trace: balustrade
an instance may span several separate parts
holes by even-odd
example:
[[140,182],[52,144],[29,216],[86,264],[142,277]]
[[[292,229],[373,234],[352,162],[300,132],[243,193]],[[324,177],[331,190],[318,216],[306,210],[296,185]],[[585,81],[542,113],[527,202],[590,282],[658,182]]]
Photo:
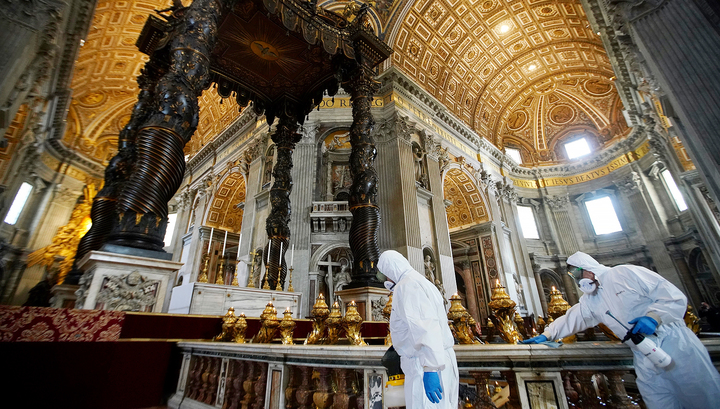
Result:
[[349,231],[352,223],[352,213],[350,212],[348,202],[344,201],[330,201],[326,202],[313,202],[312,209],[310,214],[311,224],[311,231],[314,233],[334,233],[338,232],[343,233]]
[[[194,342],[180,342],[179,346],[190,359],[183,359],[183,368],[178,390],[169,403],[170,408],[181,408],[306,409],[374,408],[373,403],[382,392],[377,383],[388,381],[380,361],[387,347],[379,345],[362,346],[344,345],[315,345],[249,344]],[[455,349],[464,393],[460,398],[467,408],[490,409],[494,402],[504,404],[503,408],[527,408],[533,400],[557,395],[556,407],[587,408],[611,407],[624,409],[639,406],[627,392],[622,378],[632,370],[632,353],[626,346],[611,342],[579,342],[558,348],[530,345],[489,344],[456,345]],[[714,362],[720,358],[720,340],[702,339]],[[280,399],[272,402],[267,397],[276,388],[281,388]],[[217,401],[218,391],[224,382],[224,401]],[[227,371],[220,372],[222,360],[228,360]],[[272,375],[279,367],[281,371],[281,381]],[[496,392],[496,386],[505,387],[501,393]]]

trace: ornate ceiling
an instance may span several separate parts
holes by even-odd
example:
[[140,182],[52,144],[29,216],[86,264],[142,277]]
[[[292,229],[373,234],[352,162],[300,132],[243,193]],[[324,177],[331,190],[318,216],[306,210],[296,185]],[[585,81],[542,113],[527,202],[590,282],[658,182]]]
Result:
[[475,183],[466,173],[459,169],[455,168],[451,168],[447,172],[444,179],[444,186],[443,190],[445,199],[452,202],[446,209],[448,224],[450,229],[481,223],[489,220],[489,216],[485,204],[479,191]]
[[212,204],[208,212],[206,223],[207,226],[229,231],[237,234],[241,229],[244,211],[242,206],[238,207],[237,204],[245,202],[246,192],[246,188],[245,179],[240,172],[232,172],[223,180],[213,198]]
[[[524,165],[548,164],[566,159],[557,142],[585,133],[590,136],[591,145],[602,147],[627,133],[627,127],[621,114],[622,107],[613,83],[613,72],[599,36],[591,31],[579,0],[416,0],[372,0],[374,24],[394,50],[391,63],[406,73],[482,136],[500,147],[511,146],[521,149]],[[171,0],[100,1],[86,40],[79,54],[72,83],[74,93],[63,143],[92,158],[105,163],[115,153],[117,136],[128,119],[138,91],[135,79],[147,57],[136,49],[135,42],[148,15],[171,5]],[[185,151],[192,155],[229,125],[238,115],[238,105],[230,99],[223,101],[212,88],[201,97],[200,125]],[[323,8],[340,10],[347,2],[329,1],[319,3]]]
[[[67,120],[67,126],[63,141],[66,145],[92,159],[105,163],[113,156],[116,150],[118,134],[128,120],[138,92],[136,78],[147,59],[135,46],[136,40],[149,14],[154,13],[153,9],[163,9],[171,5],[171,0],[147,0],[143,1],[100,1],[84,44],[79,52],[71,85],[73,96]],[[200,121],[197,131],[185,152],[193,153],[228,126],[238,115],[238,105],[232,100],[223,101],[212,88],[203,94],[200,101]]]
[[566,137],[566,131],[572,128],[588,130],[597,142],[602,145],[622,135],[626,130],[617,92],[612,84],[613,70],[599,36],[592,32],[579,0],[417,0],[409,8],[396,29],[389,28],[394,34],[390,44],[395,50],[391,62],[406,73],[482,136],[502,148],[507,144],[525,148],[523,160],[527,163],[545,162],[564,159],[551,150],[558,139]]

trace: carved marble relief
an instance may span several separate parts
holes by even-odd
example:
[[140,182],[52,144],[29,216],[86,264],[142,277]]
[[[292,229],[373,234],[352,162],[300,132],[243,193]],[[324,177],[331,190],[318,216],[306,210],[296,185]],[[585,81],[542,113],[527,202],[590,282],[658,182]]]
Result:
[[141,274],[137,270],[123,276],[104,276],[100,291],[98,293],[95,309],[111,310],[118,311],[134,311],[147,312],[151,311],[156,302],[157,294],[161,281],[159,280],[152,280]]

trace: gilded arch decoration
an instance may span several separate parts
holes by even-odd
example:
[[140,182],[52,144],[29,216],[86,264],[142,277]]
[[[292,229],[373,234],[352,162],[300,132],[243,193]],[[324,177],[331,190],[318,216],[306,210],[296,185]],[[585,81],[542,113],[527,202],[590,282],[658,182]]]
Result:
[[453,166],[446,171],[443,180],[443,190],[444,198],[452,203],[446,208],[448,227],[452,229],[473,225],[490,220],[490,216],[484,196],[473,177],[469,175],[458,167]]
[[245,202],[246,196],[246,182],[244,176],[238,171],[231,172],[222,181],[213,197],[207,214],[205,223],[207,226],[236,233],[240,231],[242,225],[244,210],[244,206],[237,205]]

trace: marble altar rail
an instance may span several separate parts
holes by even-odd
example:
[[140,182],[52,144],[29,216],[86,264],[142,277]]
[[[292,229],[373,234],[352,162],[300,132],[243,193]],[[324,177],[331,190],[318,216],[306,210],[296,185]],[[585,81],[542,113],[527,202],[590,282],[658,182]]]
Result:
[[[177,390],[168,403],[170,408],[253,408],[257,409],[304,408],[379,408],[374,404],[382,400],[382,386],[388,380],[380,361],[387,347],[321,346],[180,342],[183,358]],[[555,349],[537,345],[455,345],[461,380],[461,399],[468,408],[491,408],[493,399],[503,399],[502,393],[493,393],[493,385],[501,384],[509,393],[504,399],[511,408],[528,408],[533,389],[543,384],[555,392],[557,407],[595,408],[600,407],[628,408],[637,406],[625,390],[622,377],[632,370],[632,353],[623,345],[611,342],[580,342]],[[720,365],[720,340],[704,339],[713,361]]]

